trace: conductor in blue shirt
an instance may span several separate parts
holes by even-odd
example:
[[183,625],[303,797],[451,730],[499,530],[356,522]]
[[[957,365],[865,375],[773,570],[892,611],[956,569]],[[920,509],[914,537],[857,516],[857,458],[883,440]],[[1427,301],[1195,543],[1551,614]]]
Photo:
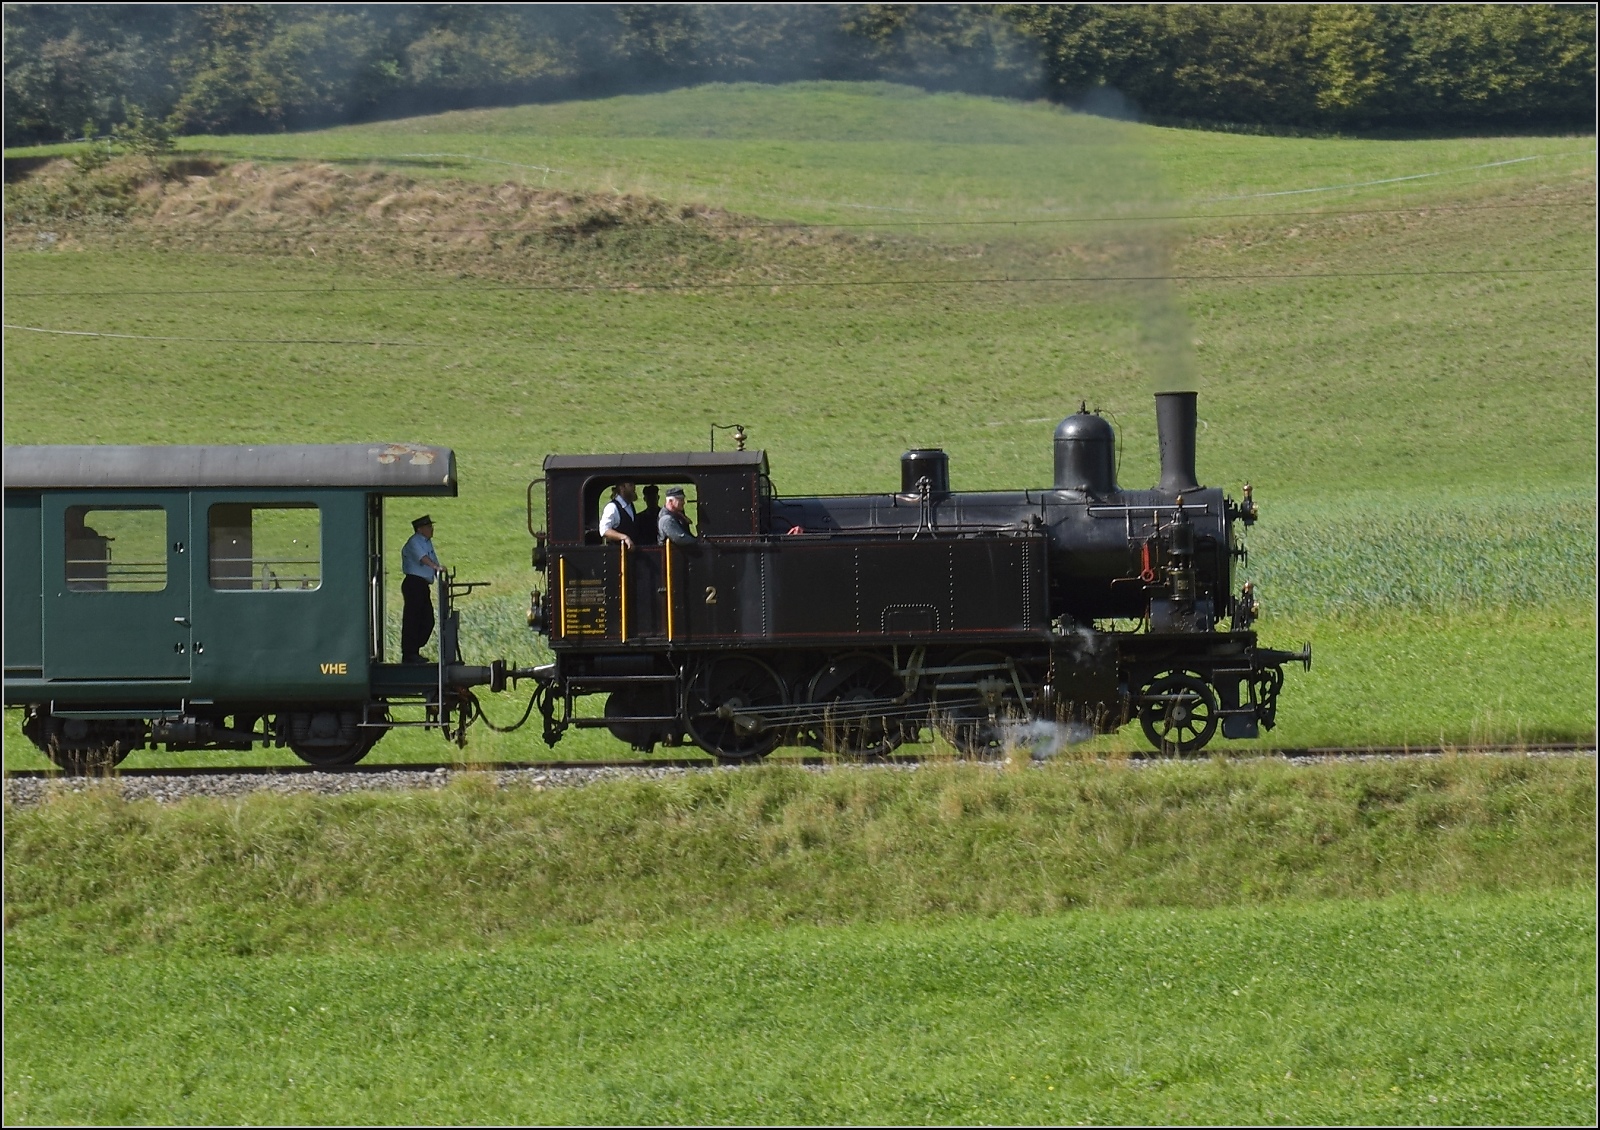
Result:
[[428,663],[420,653],[434,631],[436,621],[431,596],[434,580],[442,568],[432,542],[433,526],[430,516],[425,515],[413,521],[414,532],[402,549],[402,592],[404,603],[401,638],[402,663]]

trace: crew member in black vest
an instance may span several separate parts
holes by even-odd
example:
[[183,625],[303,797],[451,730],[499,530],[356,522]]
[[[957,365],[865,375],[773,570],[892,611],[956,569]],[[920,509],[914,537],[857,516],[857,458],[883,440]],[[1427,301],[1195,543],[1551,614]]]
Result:
[[622,481],[613,488],[613,496],[602,512],[600,530],[603,540],[619,542],[627,548],[633,548],[637,515],[633,504],[636,492],[632,481]]
[[644,504],[637,512],[633,536],[635,544],[640,547],[655,546],[658,541],[658,522],[661,511],[659,503],[660,489],[656,484],[647,484],[642,489]]

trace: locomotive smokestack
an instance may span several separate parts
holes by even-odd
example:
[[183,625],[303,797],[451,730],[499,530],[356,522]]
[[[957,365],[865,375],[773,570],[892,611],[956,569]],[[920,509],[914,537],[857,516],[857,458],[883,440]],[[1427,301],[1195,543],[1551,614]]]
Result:
[[1197,393],[1192,392],[1159,392],[1155,394],[1156,402],[1161,469],[1161,478],[1157,488],[1163,492],[1173,494],[1199,489],[1195,471],[1197,415]]

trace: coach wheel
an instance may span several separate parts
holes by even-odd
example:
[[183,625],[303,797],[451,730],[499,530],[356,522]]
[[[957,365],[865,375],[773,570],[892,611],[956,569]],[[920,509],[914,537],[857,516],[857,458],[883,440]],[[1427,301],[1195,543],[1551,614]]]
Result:
[[1216,733],[1220,708],[1214,690],[1204,679],[1192,674],[1167,674],[1158,677],[1146,686],[1141,693],[1139,712],[1140,721],[1146,737],[1162,753],[1170,755],[1187,755],[1202,749]]
[[1028,704],[1018,699],[1016,683],[1021,680],[1025,694],[1031,690],[1031,683],[1019,666],[1015,677],[1006,655],[994,650],[977,650],[957,656],[948,666],[958,668],[981,668],[973,671],[956,671],[940,676],[933,690],[933,712],[937,730],[962,754],[979,757],[998,756],[1007,748],[1011,728],[1026,712]]
[[820,747],[828,752],[860,756],[885,756],[902,743],[911,720],[908,705],[896,701],[904,696],[904,685],[891,663],[881,657],[862,652],[831,659],[810,681],[806,699],[821,709],[815,725]]
[[33,743],[56,765],[72,776],[106,775],[123,761],[131,750],[143,742],[144,730],[141,722],[114,722],[60,717],[38,714],[25,720],[24,731]]
[[281,715],[280,722],[288,748],[305,762],[319,768],[335,768],[353,765],[361,761],[387,731],[381,728],[360,726],[361,712],[357,710],[329,710],[297,712]]
[[701,749],[725,762],[739,762],[762,758],[776,746],[782,737],[781,715],[786,714],[787,696],[783,681],[767,664],[750,656],[722,656],[706,660],[696,672],[687,687],[684,712],[690,736]]

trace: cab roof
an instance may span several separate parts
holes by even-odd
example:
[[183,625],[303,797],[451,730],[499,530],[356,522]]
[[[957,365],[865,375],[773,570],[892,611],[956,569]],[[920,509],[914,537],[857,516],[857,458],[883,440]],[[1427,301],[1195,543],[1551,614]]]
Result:
[[766,467],[766,455],[762,449],[748,451],[645,453],[583,455],[551,455],[544,460],[543,469],[547,472],[586,470],[591,471],[682,468],[687,469],[734,469],[747,468],[764,471]]

